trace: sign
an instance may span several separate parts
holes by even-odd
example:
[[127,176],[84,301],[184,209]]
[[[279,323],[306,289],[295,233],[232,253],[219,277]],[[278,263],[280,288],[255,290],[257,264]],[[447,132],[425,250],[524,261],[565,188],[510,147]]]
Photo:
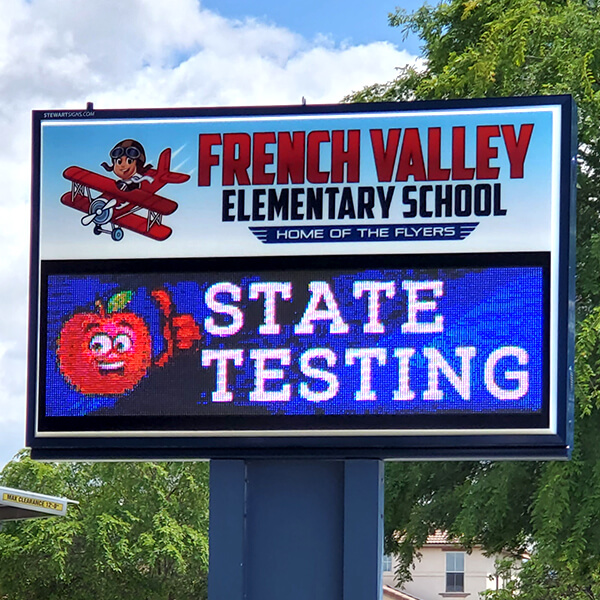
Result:
[[34,158],[30,375],[28,442],[35,458],[185,458],[229,456],[556,457],[569,455],[571,434],[573,337],[572,332],[575,110],[568,96],[460,102],[147,111],[34,111]]
[[63,510],[64,504],[50,500],[44,500],[36,498],[13,494],[14,493],[2,493],[2,500],[4,504],[11,503],[14,505],[32,507],[36,507],[44,509],[49,509],[53,511],[61,512]]
[[3,487],[0,487],[0,522],[10,520],[20,520],[24,519],[54,516],[66,516],[68,504],[78,504],[78,502],[64,498],[34,493],[26,491]]

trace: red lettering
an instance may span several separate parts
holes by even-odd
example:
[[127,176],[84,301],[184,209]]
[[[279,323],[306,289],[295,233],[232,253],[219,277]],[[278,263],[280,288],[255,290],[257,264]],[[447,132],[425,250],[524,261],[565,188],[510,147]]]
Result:
[[278,133],[277,163],[277,184],[284,185],[289,183],[298,184],[304,184],[304,178],[305,138],[305,131],[296,131],[291,134],[288,132],[282,132]]
[[383,133],[381,129],[370,130],[370,134],[377,175],[379,182],[390,182],[392,178],[400,137],[401,129],[390,129],[388,132],[387,141],[385,146],[383,140]]
[[407,128],[404,134],[396,177],[396,181],[406,181],[411,174],[415,181],[424,181],[427,179],[424,161],[421,146],[419,131],[417,128]]
[[432,180],[436,181],[441,180],[449,180],[451,171],[449,168],[441,168],[441,128],[428,128],[428,180]]
[[[351,130],[347,131],[348,137],[347,149],[345,146],[345,130],[337,130],[332,132],[331,179],[332,183],[341,183],[345,181],[351,183],[358,182],[360,178],[360,130]],[[347,180],[344,179],[344,165],[346,166],[347,174]]]
[[475,169],[470,167],[465,167],[465,127],[452,127],[452,176],[453,180],[462,180],[473,179],[475,173]]
[[219,156],[212,153],[212,147],[221,144],[221,134],[200,134],[199,137],[198,170],[198,186],[210,186],[211,182],[211,168],[219,164]]
[[260,132],[254,134],[253,138],[252,181],[253,185],[269,185],[273,183],[275,178],[275,173],[266,173],[265,169],[266,165],[274,164],[274,154],[266,152],[266,145],[276,143],[275,133],[271,132]]
[[309,182],[314,184],[321,183],[327,183],[329,179],[329,172],[320,170],[320,150],[321,144],[330,141],[330,136],[328,131],[311,131],[307,137],[307,178]]
[[523,124],[520,128],[518,140],[515,135],[515,129],[513,125],[502,125],[501,129],[505,144],[510,164],[510,178],[523,178],[524,174],[524,164],[534,125],[532,124]]
[[237,180],[239,185],[250,185],[250,180],[248,174],[251,158],[251,138],[249,134],[243,133],[230,133],[223,136],[223,163],[222,184],[226,186],[234,185],[234,176]]
[[497,179],[500,171],[499,167],[491,167],[489,163],[491,159],[498,157],[498,148],[490,145],[490,138],[500,136],[500,128],[496,125],[488,126],[477,126],[477,148],[476,167],[477,179]]

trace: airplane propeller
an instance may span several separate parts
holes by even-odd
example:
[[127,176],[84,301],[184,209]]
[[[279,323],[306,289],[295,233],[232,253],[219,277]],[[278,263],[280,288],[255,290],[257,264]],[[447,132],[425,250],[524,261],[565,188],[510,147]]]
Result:
[[82,225],[87,226],[94,222],[103,224],[110,220],[111,215],[110,212],[117,203],[117,200],[113,198],[106,202],[95,200],[90,206],[90,212],[82,217],[81,221]]

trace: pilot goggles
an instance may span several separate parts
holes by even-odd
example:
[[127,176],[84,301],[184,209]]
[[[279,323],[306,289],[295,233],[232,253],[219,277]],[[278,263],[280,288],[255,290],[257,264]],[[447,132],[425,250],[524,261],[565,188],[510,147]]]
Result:
[[137,160],[141,155],[140,151],[136,147],[130,146],[126,148],[120,147],[122,146],[117,146],[110,151],[110,157],[115,160],[125,155],[125,156],[134,160]]

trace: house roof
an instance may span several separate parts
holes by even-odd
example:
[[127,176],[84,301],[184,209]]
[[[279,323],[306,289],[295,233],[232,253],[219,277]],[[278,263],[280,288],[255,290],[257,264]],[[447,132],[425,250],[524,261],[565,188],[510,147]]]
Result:
[[391,587],[387,585],[383,585],[383,600],[419,600],[418,598],[409,594],[405,592]]
[[[445,531],[441,530],[437,530],[428,536],[422,547],[431,546],[461,546],[461,543],[459,539],[454,537],[449,537]],[[404,536],[396,533],[396,537],[400,542]]]
[[436,530],[433,534],[429,535],[424,545],[460,545],[459,539],[455,538],[449,538],[446,531]]

